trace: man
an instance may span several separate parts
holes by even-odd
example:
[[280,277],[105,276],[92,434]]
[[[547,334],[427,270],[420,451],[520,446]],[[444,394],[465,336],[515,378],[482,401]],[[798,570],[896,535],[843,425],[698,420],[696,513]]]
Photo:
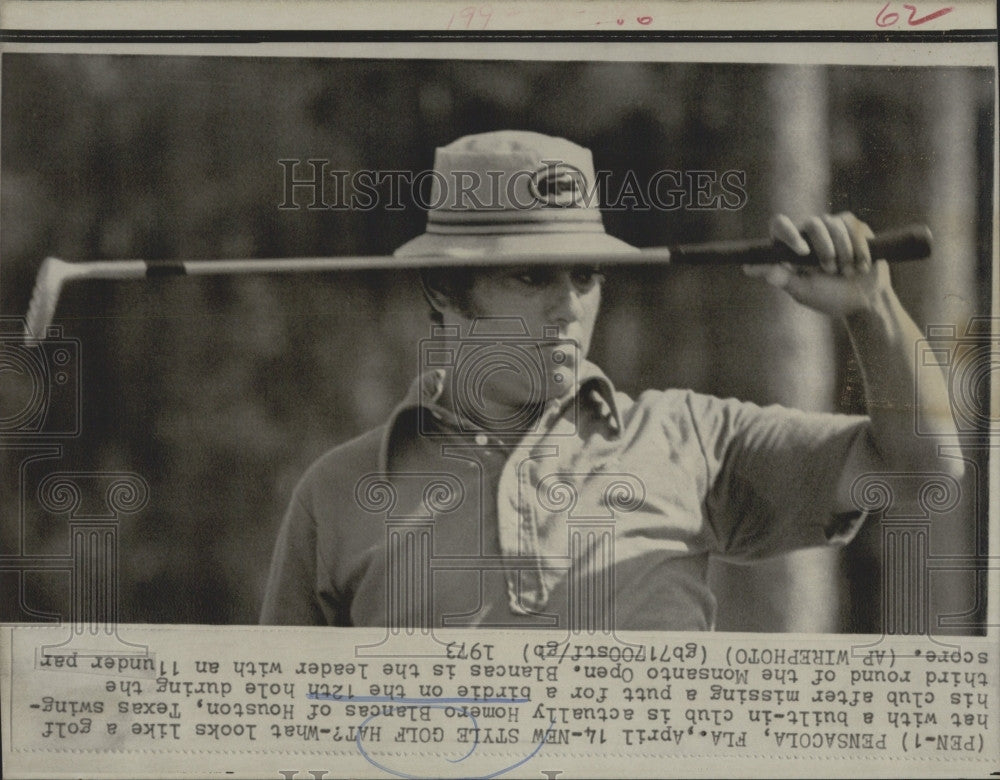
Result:
[[[937,459],[938,438],[914,438],[911,398],[936,411],[950,408],[941,371],[914,366],[914,344],[921,336],[893,292],[886,263],[868,253],[869,228],[849,214],[811,218],[800,231],[784,216],[772,220],[772,236],[802,255],[813,245],[822,267],[803,272],[781,265],[746,268],[746,272],[785,290],[797,301],[845,322],[864,375],[869,417],[818,414],[710,397],[679,389],[645,391],[635,400],[617,391],[599,368],[586,360],[601,297],[601,274],[586,255],[636,251],[605,233],[593,193],[594,173],[589,151],[567,141],[532,133],[506,131],[465,137],[437,151],[427,232],[396,251],[419,268],[422,256],[468,257],[469,268],[424,270],[424,289],[442,329],[424,351],[423,371],[385,425],[335,449],[314,464],[297,487],[278,538],[261,618],[264,623],[362,625],[420,628],[483,626],[692,630],[713,628],[716,602],[705,580],[709,555],[749,561],[808,546],[846,544],[864,519],[851,499],[851,485],[861,474],[886,471],[960,472],[959,462]],[[941,437],[955,434],[949,413],[936,419]],[[548,264],[507,259],[519,255],[550,257]]]

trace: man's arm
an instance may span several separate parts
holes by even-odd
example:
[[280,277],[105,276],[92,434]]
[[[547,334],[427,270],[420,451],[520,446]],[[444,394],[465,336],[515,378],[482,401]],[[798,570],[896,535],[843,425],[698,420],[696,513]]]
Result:
[[316,542],[315,523],[297,493],[293,496],[282,523],[272,556],[271,565],[259,621],[262,625],[322,625],[328,622],[315,592],[316,568]]
[[[943,368],[937,365],[916,365],[916,344],[923,336],[901,304],[892,287],[887,262],[870,256],[867,241],[873,234],[867,225],[848,213],[809,219],[800,233],[786,216],[776,216],[771,225],[772,236],[802,255],[810,250],[803,237],[805,233],[820,259],[821,269],[797,269],[782,265],[744,268],[748,275],[762,277],[770,283],[786,290],[796,301],[844,321],[863,375],[867,410],[871,422],[866,436],[859,437],[849,454],[838,486],[835,512],[856,511],[849,492],[857,477],[870,472],[942,472],[961,479],[964,465],[960,459],[938,457],[938,447],[943,444],[958,444]],[[916,408],[932,428],[927,435],[915,435]]]

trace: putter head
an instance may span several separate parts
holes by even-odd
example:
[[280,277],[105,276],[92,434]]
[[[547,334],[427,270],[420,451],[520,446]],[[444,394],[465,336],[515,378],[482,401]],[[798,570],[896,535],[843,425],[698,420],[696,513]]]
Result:
[[40,265],[25,321],[24,339],[26,344],[36,344],[45,339],[49,327],[52,323],[63,284],[68,279],[75,275],[73,265],[54,257],[47,257]]

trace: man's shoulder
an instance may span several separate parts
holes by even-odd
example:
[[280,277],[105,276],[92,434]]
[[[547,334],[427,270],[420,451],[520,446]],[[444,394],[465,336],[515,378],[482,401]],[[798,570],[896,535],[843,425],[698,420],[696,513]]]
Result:
[[387,425],[384,424],[357,436],[332,448],[316,459],[308,468],[301,478],[297,490],[300,494],[319,488],[326,490],[342,486],[345,480],[354,482],[363,475],[377,471],[379,467],[379,454]]
[[776,404],[766,407],[762,407],[753,402],[729,396],[716,395],[687,388],[677,388],[670,387],[663,389],[646,389],[632,402],[638,411],[654,410],[661,414],[672,415],[699,420],[701,417],[768,410],[772,411],[787,410],[787,408]]
[[710,396],[704,395],[685,388],[667,388],[663,389],[644,389],[634,400],[624,393],[616,392],[616,403],[627,415],[655,415],[660,417],[688,419],[691,415],[694,408],[720,400]]
[[784,419],[782,415],[790,410],[776,406],[763,408],[751,402],[731,397],[722,397],[687,388],[645,389],[622,415],[625,425],[640,429],[646,429],[650,426],[663,429],[674,444],[689,440],[705,445],[705,437],[714,438],[761,418],[763,413],[769,419]]

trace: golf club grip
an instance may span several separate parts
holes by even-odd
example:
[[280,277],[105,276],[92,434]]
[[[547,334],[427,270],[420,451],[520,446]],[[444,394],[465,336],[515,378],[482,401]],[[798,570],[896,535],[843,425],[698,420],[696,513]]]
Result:
[[[812,249],[808,255],[797,255],[786,244],[765,240],[738,240],[723,242],[683,245],[671,248],[671,262],[679,264],[710,265],[790,263],[797,265],[814,266],[819,264],[818,257]],[[920,260],[929,257],[931,253],[932,236],[928,227],[924,225],[911,225],[901,228],[888,230],[875,235],[868,243],[873,260],[882,259],[892,262]]]

